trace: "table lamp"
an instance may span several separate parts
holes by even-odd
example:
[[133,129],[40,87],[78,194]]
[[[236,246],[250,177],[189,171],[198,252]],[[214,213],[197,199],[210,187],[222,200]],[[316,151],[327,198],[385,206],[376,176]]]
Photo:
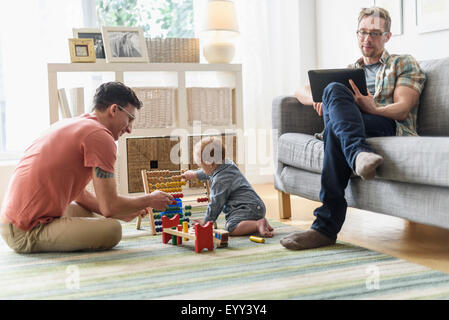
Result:
[[235,48],[233,40],[239,33],[234,2],[229,0],[209,0],[207,7],[206,21],[203,29],[203,33],[206,43],[203,48],[203,54],[209,63],[230,63],[234,56],[235,52]]

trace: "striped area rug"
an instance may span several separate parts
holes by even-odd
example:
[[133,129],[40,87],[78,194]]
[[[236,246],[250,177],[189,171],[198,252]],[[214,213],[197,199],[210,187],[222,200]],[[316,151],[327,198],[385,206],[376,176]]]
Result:
[[[230,237],[229,248],[222,248],[209,252],[195,253],[193,242],[178,246],[162,243],[160,235],[125,239],[113,250],[101,252],[89,252],[21,255],[13,252],[0,240],[0,299],[124,299],[128,300],[153,299],[225,299],[269,299],[449,299],[449,275],[377,252],[340,242],[330,247],[304,251],[290,251],[282,247],[279,242],[283,236],[298,229],[281,223],[272,222],[276,236],[262,244],[251,242],[248,237]],[[123,234],[134,233],[135,223],[123,224]]]

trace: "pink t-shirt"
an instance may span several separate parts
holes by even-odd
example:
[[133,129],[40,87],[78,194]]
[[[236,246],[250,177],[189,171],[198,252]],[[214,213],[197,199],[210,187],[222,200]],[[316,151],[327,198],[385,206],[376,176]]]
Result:
[[90,114],[86,114],[70,119],[60,121],[50,127],[49,131],[31,144],[20,161],[13,174],[2,207],[2,212],[10,222],[20,229],[27,231],[31,229],[39,223],[43,224],[51,222],[55,218],[62,216],[66,208],[83,190],[92,178],[92,167],[98,167],[108,172],[114,172],[117,148],[111,132],[97,120],[95,116]]

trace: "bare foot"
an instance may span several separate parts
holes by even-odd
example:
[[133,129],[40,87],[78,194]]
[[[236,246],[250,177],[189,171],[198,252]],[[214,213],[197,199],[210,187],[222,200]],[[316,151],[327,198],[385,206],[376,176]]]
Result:
[[272,234],[273,229],[268,223],[268,221],[264,218],[259,220],[258,219],[257,223],[259,234],[264,237],[269,237],[269,238],[273,237],[273,232]]
[[272,227],[271,226],[266,218],[265,218],[267,226],[268,231],[272,231],[275,229]]

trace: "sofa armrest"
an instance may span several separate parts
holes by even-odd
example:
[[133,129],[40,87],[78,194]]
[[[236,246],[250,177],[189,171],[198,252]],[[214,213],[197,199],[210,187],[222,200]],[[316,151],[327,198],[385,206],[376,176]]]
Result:
[[283,134],[289,132],[301,133],[313,135],[322,131],[324,127],[323,120],[318,115],[312,106],[306,106],[300,103],[295,97],[289,96],[279,96],[274,99],[272,103],[272,129],[275,130],[274,134],[278,137]]
[[284,165],[284,164],[278,161],[278,140],[281,135],[288,132],[309,134],[312,135],[320,132],[323,130],[324,126],[323,120],[318,115],[312,106],[306,106],[300,103],[295,97],[289,96],[279,96],[274,99],[272,103],[272,133],[274,174],[274,184],[276,189],[284,192],[285,190],[283,183],[280,178]]

